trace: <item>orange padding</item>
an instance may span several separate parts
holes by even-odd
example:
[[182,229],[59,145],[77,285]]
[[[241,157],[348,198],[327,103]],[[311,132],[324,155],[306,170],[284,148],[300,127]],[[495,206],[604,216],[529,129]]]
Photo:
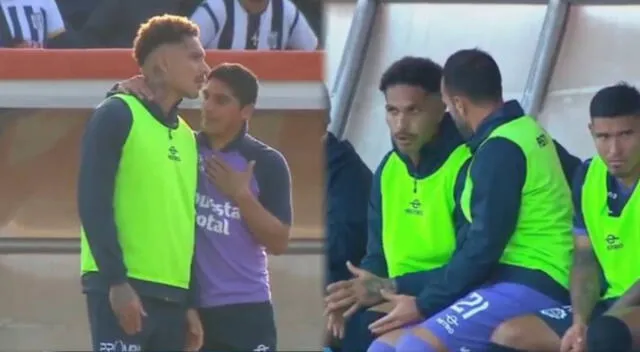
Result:
[[[0,79],[23,80],[108,79],[121,79],[137,74],[139,70],[129,49],[48,50],[34,49],[0,49]],[[257,75],[260,80],[275,81],[323,81],[323,52],[269,51],[216,51],[207,52],[207,61],[211,66],[224,62],[239,63],[248,67]]]

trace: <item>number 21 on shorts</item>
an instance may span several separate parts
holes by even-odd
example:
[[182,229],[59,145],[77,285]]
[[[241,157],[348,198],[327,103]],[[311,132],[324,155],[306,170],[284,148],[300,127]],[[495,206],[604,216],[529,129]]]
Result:
[[478,313],[487,309],[490,305],[488,301],[483,298],[478,292],[473,292],[451,305],[450,309],[457,313],[464,319],[468,319]]

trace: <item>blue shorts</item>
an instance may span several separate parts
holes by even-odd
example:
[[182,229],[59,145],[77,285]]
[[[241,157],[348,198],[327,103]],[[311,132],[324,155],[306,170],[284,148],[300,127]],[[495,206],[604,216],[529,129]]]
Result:
[[523,285],[511,283],[498,283],[474,291],[447,308],[418,325],[434,334],[449,351],[482,351],[487,348],[493,331],[503,322],[522,315],[533,314],[543,309],[560,306],[559,302],[541,293]]
[[[566,332],[573,324],[573,320],[572,307],[568,305],[560,306],[553,307],[541,310],[535,313],[535,314],[561,338]],[[591,319],[595,319],[607,311],[613,302],[611,301],[600,301],[594,308]]]

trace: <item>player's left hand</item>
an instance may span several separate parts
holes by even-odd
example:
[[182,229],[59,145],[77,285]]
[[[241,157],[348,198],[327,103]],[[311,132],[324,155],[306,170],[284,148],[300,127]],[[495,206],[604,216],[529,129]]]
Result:
[[213,156],[206,161],[205,171],[210,182],[216,186],[218,190],[231,199],[234,200],[239,196],[246,192],[250,192],[250,184],[253,176],[253,172],[255,161],[250,161],[244,171],[236,171],[221,158],[217,156]]
[[397,329],[416,322],[420,321],[422,318],[416,303],[416,297],[404,295],[393,294],[384,290],[380,292],[384,298],[395,305],[393,309],[385,316],[369,325],[369,329],[373,334],[380,335]]
[[188,352],[197,352],[202,348],[204,335],[203,328],[198,314],[195,309],[189,309],[187,313],[187,331],[185,351]]

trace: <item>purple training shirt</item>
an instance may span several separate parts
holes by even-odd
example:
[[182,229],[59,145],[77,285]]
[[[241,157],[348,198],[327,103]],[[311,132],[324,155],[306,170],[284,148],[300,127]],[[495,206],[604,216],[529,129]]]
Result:
[[195,276],[198,292],[198,302],[200,307],[212,307],[233,304],[265,302],[271,299],[266,251],[244,222],[239,208],[210,183],[204,171],[203,161],[215,154],[223,159],[235,170],[240,171],[245,170],[251,160],[255,161],[254,176],[251,182],[251,191],[266,209],[286,224],[291,224],[291,193],[289,170],[285,160],[279,152],[243,132],[235,141],[221,151],[213,151],[202,134],[198,135],[199,157],[199,175],[196,205],[197,209],[195,261]]

